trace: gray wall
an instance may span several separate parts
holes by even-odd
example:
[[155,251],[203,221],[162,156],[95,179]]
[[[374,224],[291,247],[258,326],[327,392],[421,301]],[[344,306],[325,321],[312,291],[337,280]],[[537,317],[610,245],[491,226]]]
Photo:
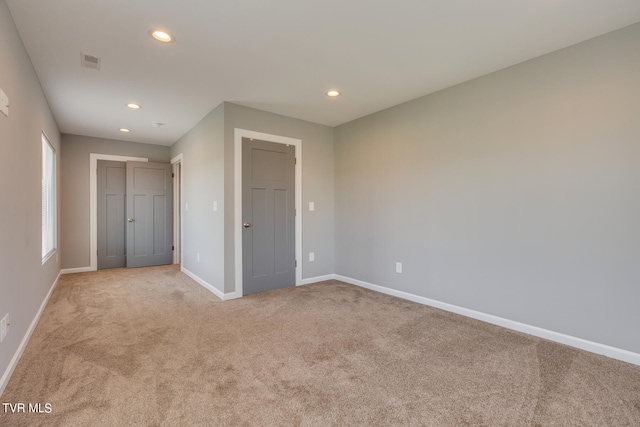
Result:
[[[302,220],[303,224],[302,237],[302,269],[303,279],[330,274],[334,272],[334,241],[332,231],[334,227],[334,193],[333,128],[226,102],[224,106],[225,110],[225,234],[225,292],[229,293],[235,291],[235,256],[234,252],[235,232],[240,232],[234,228],[234,130],[237,128],[293,138],[302,139]],[[308,262],[308,252],[315,252],[315,262]],[[307,205],[312,200],[315,204],[315,211],[310,212]]]
[[[41,133],[45,132],[56,151],[58,178],[58,214],[60,210],[60,135],[34,70],[17,31],[5,2],[0,0],[0,86],[9,97],[10,105],[9,118],[0,113],[0,145],[4,160],[0,173],[0,256],[0,318],[10,312],[10,323],[8,335],[0,346],[0,378],[4,375],[11,361],[45,297],[53,284],[60,269],[59,254],[63,251],[58,238],[58,251],[43,266],[41,260],[41,180],[42,156]],[[0,384],[0,394],[4,384]]]
[[[640,163],[640,23],[627,28],[348,123],[335,129],[229,103],[220,105],[171,148],[60,134],[4,0],[0,0],[0,87],[10,96],[11,117],[0,116],[0,145],[7,160],[0,172],[0,239],[0,316],[11,313],[10,333],[0,347],[0,375],[4,373],[61,268],[80,268],[89,266],[89,153],[144,157],[163,163],[179,153],[184,153],[183,199],[191,208],[184,214],[183,266],[226,293],[234,292],[234,169],[234,128],[239,128],[302,139],[303,143],[303,278],[334,273],[640,353],[634,327],[640,323],[640,226]],[[41,133],[44,129],[58,153],[58,251],[45,265],[41,265],[40,228]],[[397,261],[404,263],[404,274],[393,272]],[[316,212],[308,212],[308,201],[315,201]],[[309,251],[316,253],[316,262],[308,262]],[[217,200],[218,213],[210,205]]]
[[135,143],[76,135],[62,134],[62,141],[61,201],[62,211],[60,240],[65,249],[62,258],[62,269],[90,267],[89,197],[90,198],[89,180],[89,162],[91,153],[138,157],[148,158],[150,162],[159,162],[168,163],[170,159],[170,147]]
[[[334,207],[333,184],[333,129],[328,127],[226,102],[216,108],[189,132],[171,147],[171,157],[183,154],[183,197],[182,202],[183,224],[183,267],[200,277],[223,293],[233,293],[235,289],[234,178],[234,133],[236,128],[301,139],[303,156],[302,196],[303,200],[303,279],[333,273],[333,219]],[[313,212],[308,212],[308,201],[314,201],[317,209]],[[309,251],[315,252],[315,262],[308,262]],[[217,201],[218,211],[214,212],[212,206],[213,201]],[[189,203],[189,212],[185,212],[185,203]],[[196,260],[199,252],[200,262]]]
[[[636,330],[640,322],[640,139],[640,23],[621,30],[348,123],[335,129],[336,201],[336,273],[380,285],[639,353],[640,343]],[[403,262],[404,274],[395,274],[396,261]]]
[[[184,246],[182,250],[182,266],[224,293],[224,107],[222,103],[204,118],[190,131],[171,147],[171,157],[183,154],[182,173],[182,240]],[[217,201],[218,211],[213,211],[213,201]],[[189,212],[185,211],[186,202],[189,206]],[[196,261],[198,252],[200,256],[200,262]]]

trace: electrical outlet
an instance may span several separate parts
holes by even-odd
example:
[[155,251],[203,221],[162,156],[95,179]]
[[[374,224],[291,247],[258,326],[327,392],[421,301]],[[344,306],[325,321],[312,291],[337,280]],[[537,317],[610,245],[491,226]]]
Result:
[[315,209],[315,203],[313,202],[309,202],[309,211],[314,211]]
[[402,273],[402,263],[398,262],[396,262],[396,273]]
[[9,314],[7,313],[0,321],[0,342],[2,342],[5,338],[7,334],[8,330],[7,330],[9,319]]
[[213,211],[217,211],[218,210],[218,206],[217,201],[213,201]]
[[185,211],[187,212],[189,211],[189,207],[188,203],[185,203]]
[[201,254],[197,253],[197,262],[200,262],[200,255]]
[[309,252],[309,261],[312,262],[315,260],[315,253],[313,252]]

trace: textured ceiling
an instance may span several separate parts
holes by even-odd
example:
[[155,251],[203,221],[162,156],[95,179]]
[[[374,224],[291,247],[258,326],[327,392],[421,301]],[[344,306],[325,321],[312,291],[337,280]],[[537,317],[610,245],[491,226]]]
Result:
[[[295,0],[182,0],[6,0],[62,132],[67,133],[166,145],[172,144],[221,102],[228,101],[318,123],[334,126],[640,21],[640,1],[636,0],[445,0],[324,0],[315,2]],[[164,45],[150,38],[148,31],[158,27],[173,32],[176,42]],[[102,58],[100,71],[80,67],[81,52]],[[335,87],[344,94],[332,100],[324,92]],[[124,106],[133,100],[144,107],[134,112]],[[122,126],[132,129],[128,135],[118,131]],[[155,129],[150,123],[159,121],[165,125]]]

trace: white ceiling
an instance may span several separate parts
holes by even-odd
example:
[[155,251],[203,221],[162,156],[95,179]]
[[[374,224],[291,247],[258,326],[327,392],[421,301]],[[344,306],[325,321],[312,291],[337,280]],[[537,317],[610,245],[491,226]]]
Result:
[[[318,123],[334,126],[640,21],[640,0],[379,0],[111,0],[6,0],[62,133],[68,133],[170,146],[221,102],[227,101]],[[147,33],[154,28],[166,29],[176,37],[175,43],[164,45],[153,40]],[[102,58],[101,71],[80,67],[80,52]],[[338,88],[344,95],[333,100],[324,95],[329,88]],[[134,101],[144,106],[139,112],[126,109],[125,103]],[[118,131],[121,126],[133,130],[129,135]],[[151,126],[152,121],[166,124],[158,129]]]

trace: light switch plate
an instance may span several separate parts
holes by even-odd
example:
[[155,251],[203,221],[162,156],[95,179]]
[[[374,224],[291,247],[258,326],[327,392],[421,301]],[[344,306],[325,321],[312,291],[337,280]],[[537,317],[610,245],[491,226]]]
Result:
[[6,314],[0,321],[0,342],[2,342],[5,338],[7,334],[8,320],[8,314]]
[[9,101],[8,97],[1,88],[0,91],[0,110],[4,115],[8,117],[9,113]]

